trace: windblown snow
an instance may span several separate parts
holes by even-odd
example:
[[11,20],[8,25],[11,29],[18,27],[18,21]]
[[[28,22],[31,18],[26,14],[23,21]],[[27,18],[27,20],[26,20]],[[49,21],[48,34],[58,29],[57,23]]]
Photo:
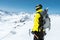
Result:
[[[5,15],[4,12],[0,12],[0,40],[33,40],[33,35],[31,34],[31,30],[33,26],[33,20],[34,14],[24,13],[19,13],[18,15],[14,14],[10,15]],[[58,15],[49,15],[49,16],[51,19],[51,28],[50,30],[51,31],[47,30],[47,34],[44,39],[47,40],[60,40],[60,30],[59,32],[60,28],[60,16]]]

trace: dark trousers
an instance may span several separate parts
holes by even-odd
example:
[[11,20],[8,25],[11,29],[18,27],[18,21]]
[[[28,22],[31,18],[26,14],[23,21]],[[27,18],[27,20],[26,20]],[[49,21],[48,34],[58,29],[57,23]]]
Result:
[[34,36],[34,40],[44,40],[44,38],[38,38],[38,39],[35,37]]
[[[34,35],[34,40],[40,40],[44,40],[44,32],[38,32],[37,32],[35,37]],[[37,36],[37,37],[36,38],[36,36]],[[38,39],[37,38],[38,36]]]

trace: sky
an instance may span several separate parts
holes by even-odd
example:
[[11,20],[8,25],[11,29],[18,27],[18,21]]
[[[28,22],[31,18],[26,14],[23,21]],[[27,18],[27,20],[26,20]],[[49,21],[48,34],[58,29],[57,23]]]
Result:
[[42,4],[43,5],[43,9],[47,8],[48,6],[48,13],[51,14],[59,14],[60,12],[60,0],[0,0],[0,10],[3,10],[13,12],[19,12],[24,11],[25,12],[34,13],[35,11],[35,6],[39,4]]

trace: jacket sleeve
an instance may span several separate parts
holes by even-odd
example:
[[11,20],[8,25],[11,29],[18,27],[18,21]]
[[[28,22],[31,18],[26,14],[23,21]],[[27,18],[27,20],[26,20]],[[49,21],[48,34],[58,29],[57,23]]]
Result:
[[39,22],[39,18],[41,17],[39,13],[36,13],[34,16],[34,22],[32,30],[33,34],[35,32],[38,32]]

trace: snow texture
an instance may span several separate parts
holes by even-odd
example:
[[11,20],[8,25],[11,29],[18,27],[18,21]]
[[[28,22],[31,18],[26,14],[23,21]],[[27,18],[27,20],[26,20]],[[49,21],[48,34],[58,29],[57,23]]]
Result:
[[[21,13],[17,15],[16,14],[8,15],[10,14],[6,15],[5,16],[4,12],[0,11],[0,40],[33,40],[33,35],[31,34],[31,30],[33,26],[33,20],[34,14],[22,13]],[[60,28],[60,16],[58,15],[49,15],[49,16],[51,19],[51,27],[50,32],[47,28],[46,31],[47,34],[44,38],[44,40],[60,40],[60,30],[59,32]],[[5,13],[6,13],[6,12],[5,11]]]

